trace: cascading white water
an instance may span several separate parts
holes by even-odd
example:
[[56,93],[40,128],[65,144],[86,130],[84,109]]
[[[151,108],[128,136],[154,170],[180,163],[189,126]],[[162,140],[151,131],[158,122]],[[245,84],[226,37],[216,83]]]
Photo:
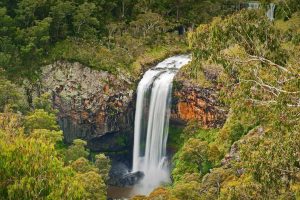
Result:
[[140,194],[148,194],[153,189],[161,184],[169,182],[170,178],[169,169],[166,156],[166,146],[168,134],[170,111],[172,83],[174,77],[179,69],[190,61],[190,56],[186,55],[177,56],[171,57],[158,64],[155,68],[148,70],[144,75],[138,86],[137,93],[134,136],[133,172],[140,171],[144,172],[144,177],[137,187]]
[[272,21],[274,20],[275,3],[274,5],[274,3],[270,3],[269,8],[266,14],[268,18]]

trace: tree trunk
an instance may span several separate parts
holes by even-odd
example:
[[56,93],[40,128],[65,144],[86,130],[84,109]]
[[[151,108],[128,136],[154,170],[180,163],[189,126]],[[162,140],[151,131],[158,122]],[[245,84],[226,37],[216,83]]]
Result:
[[122,16],[120,17],[124,18],[125,16],[125,0],[122,0]]
[[176,9],[176,20],[178,23],[179,19],[179,6],[177,4]]

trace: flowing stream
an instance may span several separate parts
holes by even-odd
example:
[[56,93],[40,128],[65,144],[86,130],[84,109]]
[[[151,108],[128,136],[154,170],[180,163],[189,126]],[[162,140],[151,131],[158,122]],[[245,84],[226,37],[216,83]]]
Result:
[[139,194],[148,194],[155,188],[162,184],[170,182],[170,176],[168,160],[166,156],[166,145],[168,136],[168,132],[171,104],[171,95],[173,78],[181,67],[189,63],[191,59],[189,55],[179,55],[167,59],[160,63],[154,68],[147,71],[139,83],[137,91],[136,112],[135,116],[134,139],[133,166],[132,172],[140,171],[144,173],[144,178],[135,187],[136,192]]

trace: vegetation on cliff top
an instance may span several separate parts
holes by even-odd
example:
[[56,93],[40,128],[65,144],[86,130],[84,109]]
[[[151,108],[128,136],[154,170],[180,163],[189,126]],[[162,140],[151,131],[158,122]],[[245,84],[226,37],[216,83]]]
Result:
[[[135,61],[140,60],[143,54],[166,47],[175,54],[180,49],[175,47],[180,46],[181,51],[184,51],[185,39],[173,33],[179,25],[191,26],[196,23],[209,21],[213,16],[228,13],[232,9],[225,9],[220,6],[229,1],[222,0],[212,1],[204,1],[195,0],[191,1],[157,0],[148,1],[108,0],[99,1],[95,0],[82,1],[74,0],[13,0],[15,1],[5,0],[0,2],[0,37],[1,41],[0,52],[0,66],[5,69],[10,78],[17,79],[22,76],[33,80],[38,77],[38,71],[41,66],[59,59],[74,61],[79,61],[93,68],[104,70],[114,73],[122,69],[134,71],[132,67],[136,66]],[[157,58],[166,57],[167,53],[159,52],[163,54]]]

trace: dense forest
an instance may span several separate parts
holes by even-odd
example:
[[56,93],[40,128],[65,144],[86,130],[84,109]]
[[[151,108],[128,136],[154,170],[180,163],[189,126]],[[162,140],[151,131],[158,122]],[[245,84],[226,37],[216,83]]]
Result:
[[[178,136],[179,149],[173,158],[172,184],[158,188],[148,196],[137,196],[132,199],[178,199],[182,200],[211,199],[300,199],[300,193],[300,0],[261,1],[261,8],[256,10],[242,9],[238,0],[38,0],[1,0],[0,5],[0,199],[106,199],[107,182],[111,163],[110,159],[102,153],[96,154],[86,148],[86,141],[76,138],[72,144],[66,144],[57,121],[57,110],[53,108],[50,94],[31,95],[30,85],[38,83],[41,67],[58,60],[77,61],[93,69],[105,71],[112,74],[128,73],[134,79],[139,77],[143,63],[154,63],[170,55],[187,52],[192,54],[192,62],[182,69],[182,76],[193,84],[205,87],[218,88],[220,101],[230,110],[225,123],[221,128],[207,129],[198,120],[190,121]],[[274,21],[270,21],[265,14],[270,2],[274,2],[276,6]],[[206,74],[217,74],[215,81],[208,80]]]
[[172,1],[157,1],[153,0],[149,1],[118,0],[108,1],[62,1],[58,0],[38,1],[22,0],[24,1],[1,1],[1,64],[8,74],[17,79],[16,75],[32,79],[36,78],[36,72],[41,65],[59,59],[77,60],[94,68],[115,72],[117,67],[128,69],[138,56],[153,48],[164,45],[176,46],[181,44],[170,34],[179,26],[192,27],[199,23],[206,22],[216,15],[231,12],[230,7],[223,9],[223,3],[229,1]]

